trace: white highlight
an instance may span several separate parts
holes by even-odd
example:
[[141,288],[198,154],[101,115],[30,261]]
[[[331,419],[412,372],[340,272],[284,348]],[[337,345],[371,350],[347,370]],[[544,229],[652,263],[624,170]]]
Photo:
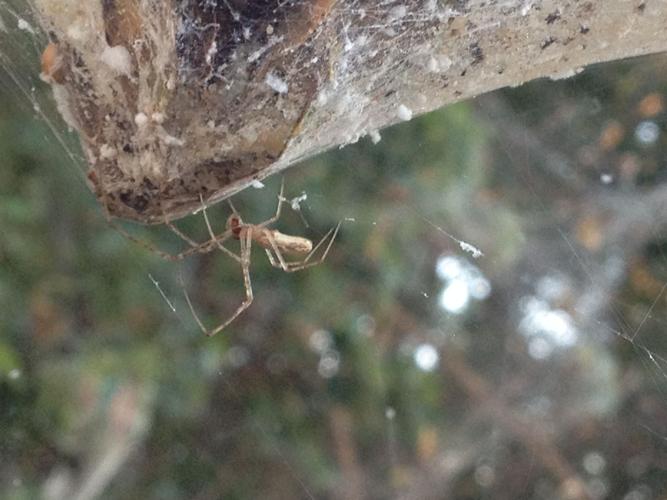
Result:
[[521,16],[526,16],[532,8],[533,6],[533,2],[531,1],[527,1],[522,5],[521,10]]
[[401,19],[403,17],[407,14],[407,7],[403,5],[399,5],[392,8],[390,10],[388,14],[388,18],[389,22],[390,22]]
[[103,144],[100,148],[100,157],[103,159],[111,159],[115,157],[117,153],[116,149],[114,147],[110,146],[107,144]]
[[436,274],[444,283],[438,298],[438,303],[441,308],[452,314],[460,314],[464,312],[473,300],[480,301],[486,299],[491,291],[491,285],[479,268],[462,258],[457,256],[446,255],[439,258],[436,267]]
[[132,69],[131,57],[128,51],[125,47],[119,45],[113,47],[107,46],[102,52],[100,56],[100,60],[115,72],[115,73],[130,76]]
[[591,451],[586,454],[583,459],[582,464],[584,468],[589,474],[594,475],[599,475],[603,473],[605,469],[606,465],[606,461],[603,455],[596,451]]
[[413,359],[416,365],[421,371],[432,372],[438,367],[440,358],[438,351],[432,344],[424,343],[416,347],[413,353]]
[[318,354],[322,354],[327,351],[331,349],[333,345],[333,337],[331,333],[326,330],[321,329],[313,332],[308,339],[308,343],[311,349]]
[[463,241],[459,241],[459,245],[462,250],[471,254],[473,258],[477,259],[478,258],[484,256],[483,252],[474,246],[468,243]]
[[166,295],[159,283],[151,274],[148,274],[148,276],[151,281],[167,304],[170,309],[175,313],[177,312],[175,307],[173,304]]
[[467,284],[462,280],[454,280],[446,286],[440,294],[439,303],[442,308],[451,313],[456,314],[462,313],[467,307],[470,301],[470,295]]
[[430,57],[426,65],[427,69],[431,72],[437,73],[441,73],[445,72],[450,69],[453,63],[451,59],[447,55],[438,54]]
[[273,73],[268,73],[265,81],[267,85],[275,91],[281,94],[284,94],[288,92],[288,86],[286,82],[281,78]]
[[217,52],[217,42],[213,41],[210,46],[205,56],[206,63],[211,66],[214,57]]
[[334,376],[338,373],[340,364],[340,356],[338,352],[332,350],[324,353],[321,357],[318,366],[318,373],[324,378],[330,378]]
[[397,115],[400,119],[404,121],[408,121],[412,119],[413,115],[413,114],[412,110],[403,104],[402,104],[398,107],[397,111]]
[[635,136],[636,140],[642,144],[647,145],[652,144],[656,142],[660,134],[660,129],[656,123],[652,121],[641,121],[637,126],[635,130]]
[[562,349],[572,347],[577,341],[579,336],[571,317],[565,310],[551,308],[548,302],[534,296],[523,299],[521,307],[523,316],[517,329],[527,338],[529,354],[536,359],[545,359],[552,355],[556,349]]
[[610,174],[603,174],[600,176],[600,180],[603,184],[607,185],[612,183],[614,179],[614,177]]
[[165,134],[161,136],[162,141],[167,145],[172,146],[181,147],[185,145],[185,141],[184,140],[169,134]]
[[140,112],[135,115],[134,120],[135,124],[139,127],[144,127],[148,122],[148,118],[146,114],[142,112]]
[[301,203],[307,200],[307,193],[303,192],[300,196],[295,197],[290,200],[286,200],[284,201],[288,201],[293,211],[298,211],[302,208],[300,207]]
[[21,18],[18,19],[18,23],[17,25],[20,30],[27,31],[32,34],[35,34],[35,32],[31,25],[25,20]]

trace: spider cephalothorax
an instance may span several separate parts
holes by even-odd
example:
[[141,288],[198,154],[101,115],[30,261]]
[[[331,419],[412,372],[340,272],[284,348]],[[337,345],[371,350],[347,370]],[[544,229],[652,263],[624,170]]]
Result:
[[240,239],[241,230],[243,223],[240,217],[236,214],[233,214],[228,217],[226,225],[227,229],[230,230],[235,239]]

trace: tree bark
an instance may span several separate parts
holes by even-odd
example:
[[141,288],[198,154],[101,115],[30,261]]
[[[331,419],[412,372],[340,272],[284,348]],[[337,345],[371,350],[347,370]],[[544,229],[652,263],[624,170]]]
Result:
[[91,187],[110,215],[150,224],[176,219],[224,198],[303,159],[338,145],[351,143],[382,128],[457,101],[540,77],[563,78],[576,74],[590,64],[667,50],[667,3],[663,0],[498,0],[480,1],[405,0],[397,3],[378,0],[216,0],[87,0],[35,0],[36,14],[52,42],[43,60],[43,78],[51,83],[65,121],[78,130],[90,165],[88,177]]

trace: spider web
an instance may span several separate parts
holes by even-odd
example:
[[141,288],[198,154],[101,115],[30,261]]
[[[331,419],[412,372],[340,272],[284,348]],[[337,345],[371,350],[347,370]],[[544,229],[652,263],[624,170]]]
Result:
[[[1,324],[7,334],[0,343],[4,460],[0,472],[3,496],[40,494],[52,498],[137,497],[278,497],[461,498],[466,490],[496,498],[653,498],[666,488],[667,389],[665,216],[667,193],[664,183],[665,60],[657,57],[590,68],[572,80],[533,83],[428,115],[313,159],[286,173],[286,212],[275,227],[316,240],[340,220],[343,228],[327,262],[293,276],[274,269],[255,251],[251,268],[256,303],[214,340],[202,339],[180,291],[183,280],[207,323],[218,323],[243,300],[243,282],[237,265],[219,253],[196,256],[180,264],[166,263],[109,229],[84,181],[86,167],[75,137],[61,122],[46,86],[37,77],[39,55],[46,41],[24,3],[0,1],[0,91],[11,112],[1,112],[5,163],[0,201],[0,222],[5,233],[0,248],[0,308],[14,313]],[[270,179],[233,200],[246,221],[261,222],[274,213],[281,179]],[[128,227],[133,233],[171,251],[183,246],[169,231]],[[384,24],[362,33],[341,32],[354,46],[362,37],[367,48],[394,27]],[[202,215],[194,215],[178,226],[198,241],[208,238]],[[230,210],[223,204],[210,210],[211,223],[221,228]],[[423,13],[402,13],[397,6],[397,19],[418,19]],[[350,128],[350,143],[369,131]]]

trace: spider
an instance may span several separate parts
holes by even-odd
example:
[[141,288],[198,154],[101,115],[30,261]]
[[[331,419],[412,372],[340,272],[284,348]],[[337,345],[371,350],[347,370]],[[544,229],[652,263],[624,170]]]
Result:
[[[207,329],[196,312],[187,291],[183,286],[184,295],[193,316],[201,330],[208,336],[212,336],[224,329],[252,304],[254,298],[250,277],[250,269],[251,246],[253,241],[265,249],[269,261],[272,266],[281,269],[285,272],[294,272],[318,265],[325,260],[332,246],[340,227],[340,222],[326,233],[314,247],[311,240],[303,237],[289,235],[268,227],[279,219],[283,202],[283,187],[281,187],[276,215],[259,224],[244,223],[230,200],[229,204],[233,213],[228,217],[226,225],[227,230],[222,237],[216,237],[213,231],[206,212],[206,206],[202,199],[202,211],[211,239],[219,249],[239,263],[242,269],[246,298],[229,318],[214,328]],[[240,244],[240,256],[225,247],[222,242],[230,236],[238,240]],[[309,260],[328,239],[328,243],[320,258],[314,261]],[[287,261],[284,256],[284,252],[303,256],[301,260]]]
[[[284,180],[281,185],[276,212],[274,216],[258,224],[245,223],[232,203],[228,200],[232,213],[227,220],[225,231],[216,235],[209,220],[206,203],[200,194],[201,209],[210,239],[203,243],[198,243],[191,239],[165,217],[165,225],[178,236],[189,244],[189,248],[177,254],[170,254],[159,249],[147,242],[139,240],[109,219],[110,224],[128,239],[145,247],[169,261],[179,261],[195,253],[207,253],[217,248],[238,263],[242,270],[246,298],[231,316],[214,328],[207,329],[196,312],[186,288],[182,285],[184,296],[193,317],[204,334],[211,337],[224,329],[252,304],[254,298],[250,276],[251,248],[253,241],[264,248],[271,265],[286,272],[294,272],[318,265],[326,259],[340,228],[340,222],[326,233],[315,246],[308,238],[285,234],[268,226],[279,220],[283,203],[287,200],[283,197]],[[240,250],[239,255],[222,244],[230,238],[239,240]],[[285,259],[285,253],[303,256],[300,260],[289,261]],[[325,249],[318,260],[311,260],[328,239]]]

